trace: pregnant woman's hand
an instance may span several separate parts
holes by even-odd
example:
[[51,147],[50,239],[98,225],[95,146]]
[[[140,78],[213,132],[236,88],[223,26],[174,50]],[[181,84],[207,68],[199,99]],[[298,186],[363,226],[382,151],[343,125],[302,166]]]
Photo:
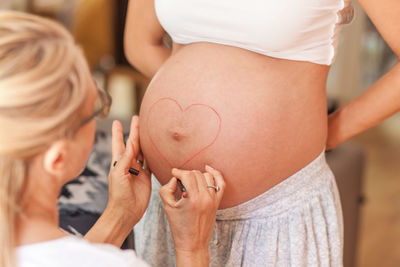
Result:
[[[148,169],[143,169],[137,160],[140,153],[139,142],[139,120],[137,116],[133,116],[131,123],[130,133],[125,146],[123,136],[123,129],[120,121],[114,121],[112,128],[112,162],[109,177],[109,199],[108,206],[121,211],[125,214],[127,220],[135,224],[140,220],[146,209],[150,198],[151,186],[150,173]],[[138,176],[129,172],[130,167],[139,170]]]
[[[176,254],[177,266],[208,266],[209,261],[208,246],[216,220],[216,212],[223,195],[225,184],[224,180],[220,172],[206,165],[206,174],[199,171],[189,171],[174,169],[172,171],[173,178],[165,185],[160,189],[160,193],[168,219],[174,241]],[[186,196],[176,200],[176,194],[178,187],[178,178],[186,189]]]

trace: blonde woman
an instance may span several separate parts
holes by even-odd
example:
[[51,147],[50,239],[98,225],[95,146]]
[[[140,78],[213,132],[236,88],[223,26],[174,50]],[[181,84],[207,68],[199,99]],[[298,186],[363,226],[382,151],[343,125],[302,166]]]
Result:
[[[329,70],[336,57],[336,50],[342,26],[351,22],[353,15],[351,0],[254,0],[250,1],[212,0],[130,0],[126,25],[125,50],[127,57],[134,66],[152,80],[143,98],[140,111],[141,148],[151,170],[162,186],[168,181],[171,168],[201,169],[206,164],[211,164],[223,172],[226,179],[226,190],[217,214],[217,221],[210,245],[210,252],[213,266],[342,266],[343,230],[340,201],[334,177],[325,160],[325,149],[331,149],[355,135],[377,124],[399,110],[400,88],[400,64],[396,64],[388,73],[362,95],[327,118],[326,85]],[[137,232],[137,253],[155,265],[174,266],[172,239],[166,230],[166,220],[159,197],[155,195]],[[395,54],[400,55],[399,17],[400,1],[386,0],[358,0]],[[169,253],[148,250],[151,243],[170,248]],[[163,44],[165,32],[172,38],[172,49]]]
[[[109,202],[104,214],[85,237],[91,242],[108,244],[95,244],[68,235],[58,228],[57,199],[63,185],[78,175],[84,165],[92,146],[95,132],[95,116],[106,115],[111,103],[106,93],[95,86],[84,58],[71,36],[63,27],[49,20],[26,14],[10,12],[0,12],[0,220],[0,267],[50,266],[148,266],[131,251],[121,251],[115,247],[120,245],[146,209],[150,192],[149,172],[141,168],[135,159],[138,154],[138,117],[133,117],[130,134],[125,146],[123,140],[121,123],[113,123],[112,164],[109,176]],[[174,170],[173,175],[180,179],[186,189],[186,197],[176,201],[177,179],[173,177],[168,184],[160,190],[171,224],[171,230],[176,242],[176,252],[178,265],[208,266],[209,257],[207,247],[215,219],[215,213],[225,187],[221,175],[210,167],[207,172]],[[139,171],[135,176],[131,168]]]

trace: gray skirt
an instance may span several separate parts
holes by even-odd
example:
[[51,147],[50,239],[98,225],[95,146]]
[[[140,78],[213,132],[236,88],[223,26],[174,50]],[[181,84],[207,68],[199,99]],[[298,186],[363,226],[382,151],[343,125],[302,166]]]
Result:
[[[253,199],[234,207],[217,211],[217,219],[209,247],[210,257],[210,266],[314,266],[331,266],[338,267],[343,266],[342,260],[343,254],[343,227],[340,200],[335,180],[331,171],[325,160],[325,155],[323,151],[318,157],[302,169],[274,187]],[[148,209],[143,218],[135,228],[135,246],[138,256],[144,259],[152,266],[175,266],[175,259],[173,241],[158,192],[160,185],[154,178],[152,194]]]

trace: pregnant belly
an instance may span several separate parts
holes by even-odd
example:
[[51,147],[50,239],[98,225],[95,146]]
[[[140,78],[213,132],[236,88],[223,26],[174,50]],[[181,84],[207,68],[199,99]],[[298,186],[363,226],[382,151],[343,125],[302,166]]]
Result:
[[196,169],[203,171],[206,163],[223,172],[227,186],[220,208],[225,208],[242,203],[262,193],[303,167],[319,154],[324,146],[326,135],[326,112],[324,87],[325,73],[319,66],[308,63],[291,62],[273,59],[236,48],[210,44],[195,44],[183,48],[167,61],[151,82],[143,99],[140,114],[140,140],[142,150],[151,170],[163,185],[171,178],[171,168]]

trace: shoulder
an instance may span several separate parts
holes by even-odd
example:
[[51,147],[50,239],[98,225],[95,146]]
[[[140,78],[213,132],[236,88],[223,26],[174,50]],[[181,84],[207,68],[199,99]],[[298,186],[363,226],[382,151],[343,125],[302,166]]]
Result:
[[17,248],[17,255],[18,267],[27,267],[40,266],[44,267],[56,265],[60,267],[74,266],[77,267],[83,266],[88,267],[94,266],[99,267],[113,266],[130,267],[147,267],[148,265],[142,260],[138,258],[133,250],[121,250],[115,246],[104,244],[92,244],[85,240],[74,237],[67,237],[59,239],[25,246]]

